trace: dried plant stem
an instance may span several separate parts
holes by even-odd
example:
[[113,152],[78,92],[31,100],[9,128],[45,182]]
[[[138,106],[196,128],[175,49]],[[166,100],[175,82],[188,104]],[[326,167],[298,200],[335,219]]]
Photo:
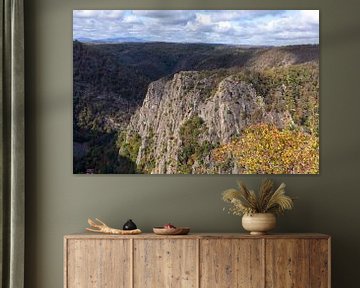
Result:
[[139,229],[129,230],[124,230],[112,228],[110,227],[100,220],[96,218],[94,222],[91,218],[88,218],[88,221],[89,225],[93,228],[86,228],[87,231],[102,233],[108,234],[123,235],[133,235],[142,233],[143,232]]
[[238,183],[238,189],[229,189],[223,192],[223,200],[231,204],[232,205],[229,210],[231,214],[238,215],[260,213],[266,213],[283,214],[287,210],[291,210],[294,204],[293,199],[285,194],[285,188],[286,186],[283,182],[274,192],[273,187],[273,181],[264,178],[260,186],[258,195],[253,191],[248,189],[244,183],[240,181]]

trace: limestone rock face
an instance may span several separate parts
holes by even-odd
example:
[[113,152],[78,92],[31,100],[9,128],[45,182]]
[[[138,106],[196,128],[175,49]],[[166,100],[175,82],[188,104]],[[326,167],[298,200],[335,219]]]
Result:
[[[207,154],[208,148],[224,144],[241,135],[243,129],[250,125],[262,122],[273,123],[279,127],[287,125],[292,122],[290,114],[286,112],[278,113],[271,111],[267,112],[264,100],[256,91],[250,83],[237,79],[236,75],[219,76],[218,74],[207,75],[203,72],[195,71],[183,71],[173,75],[172,79],[161,79],[150,84],[145,98],[142,105],[132,117],[126,131],[128,137],[135,134],[140,136],[141,140],[136,160],[136,164],[141,166],[147,173],[162,174],[183,173],[181,166],[181,158],[187,151],[186,141],[195,140],[199,151],[205,151],[196,159],[191,159],[191,170],[187,173],[210,173],[225,172],[215,170],[212,166],[211,155]],[[233,165],[229,173],[237,173],[236,165]],[[190,140],[184,139],[189,132],[186,127],[190,128]],[[191,132],[196,139],[192,138]]]

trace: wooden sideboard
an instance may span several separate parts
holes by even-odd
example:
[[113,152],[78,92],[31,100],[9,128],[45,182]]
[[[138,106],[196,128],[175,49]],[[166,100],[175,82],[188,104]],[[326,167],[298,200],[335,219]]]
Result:
[[322,234],[274,234],[262,236],[252,236],[245,234],[192,234],[184,236],[160,236],[153,234],[144,234],[133,236],[121,236],[90,234],[65,235],[64,244],[64,288],[171,288],[175,287],[188,288],[291,288],[327,288],[331,287],[330,237]]

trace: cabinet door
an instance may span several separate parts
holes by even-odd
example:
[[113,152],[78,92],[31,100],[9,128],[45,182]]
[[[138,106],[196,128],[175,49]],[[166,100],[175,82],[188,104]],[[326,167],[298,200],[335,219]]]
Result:
[[286,288],[290,287],[295,288],[300,288],[309,287],[309,273],[310,269],[309,254],[309,240],[303,239],[266,239],[266,288]]
[[331,283],[330,274],[331,266],[330,259],[330,240],[326,239],[312,239],[310,242],[310,288],[326,288],[330,287],[330,281]]
[[200,287],[206,288],[210,287],[215,288],[258,288],[263,287],[264,283],[263,242],[259,239],[204,239],[200,241]]
[[140,239],[134,241],[134,288],[172,288],[176,287],[181,288],[188,288],[197,287],[197,240],[191,239]]
[[67,267],[65,281],[65,287],[70,288],[127,288],[131,287],[131,249],[130,240],[115,240],[101,239],[97,240],[93,239],[68,239],[66,252],[67,254]]

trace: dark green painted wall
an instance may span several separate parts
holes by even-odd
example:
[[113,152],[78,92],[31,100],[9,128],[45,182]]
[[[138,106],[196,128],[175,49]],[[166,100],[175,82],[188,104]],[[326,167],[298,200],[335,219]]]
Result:
[[[289,193],[299,197],[295,210],[279,220],[279,232],[321,232],[333,235],[333,287],[359,287],[360,231],[360,151],[360,111],[360,83],[359,78],[360,56],[360,23],[356,1],[314,0],[248,1],[144,0],[140,1],[110,0],[35,0],[26,2],[26,77],[27,127],[26,144],[27,154],[26,175],[27,179],[26,202],[26,287],[39,288],[63,288],[63,234],[83,231],[88,216],[98,217],[115,226],[120,226],[130,216],[146,232],[153,226],[168,222],[178,225],[190,225],[194,231],[221,232],[240,232],[240,218],[222,212],[223,204],[220,199],[220,192],[235,184],[236,176],[72,176],[72,9],[284,9],[320,9],[321,27],[321,174],[317,176],[281,176],[271,177],[278,182],[283,181],[287,183]],[[259,183],[261,176],[241,176],[250,186]]]

